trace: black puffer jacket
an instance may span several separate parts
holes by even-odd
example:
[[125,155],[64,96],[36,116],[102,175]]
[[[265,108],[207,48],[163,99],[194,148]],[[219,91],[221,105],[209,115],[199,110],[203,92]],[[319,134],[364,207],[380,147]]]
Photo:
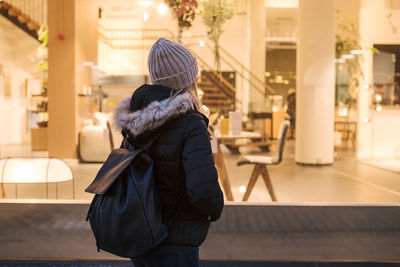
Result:
[[[223,206],[223,195],[218,182],[218,176],[213,160],[207,127],[208,119],[200,113],[193,111],[193,104],[189,94],[184,93],[170,100],[173,89],[158,85],[143,85],[135,91],[133,95],[123,100],[117,105],[114,118],[116,127],[120,129],[127,129],[132,136],[130,140],[133,146],[139,147],[144,144],[153,136],[162,132],[161,136],[157,139],[150,149],[150,154],[155,163],[154,167],[156,180],[161,198],[163,219],[167,220],[175,213],[173,222],[169,228],[169,243],[199,246],[202,243],[207,233],[209,222],[219,219]],[[182,199],[178,202],[180,195]]]

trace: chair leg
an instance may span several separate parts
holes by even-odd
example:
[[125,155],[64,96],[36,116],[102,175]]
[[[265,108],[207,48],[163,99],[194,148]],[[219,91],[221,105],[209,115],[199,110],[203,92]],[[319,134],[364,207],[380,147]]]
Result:
[[261,171],[263,178],[268,190],[271,197],[272,201],[277,201],[277,200],[273,187],[269,174],[268,170],[266,165],[262,165]]
[[249,197],[252,190],[253,189],[258,177],[260,174],[260,166],[259,164],[255,164],[255,166],[251,175],[249,182],[247,186],[246,191],[243,197],[243,200],[241,201],[247,201]]
[[6,196],[5,188],[4,187],[4,183],[1,183],[2,193],[2,198],[5,198]]

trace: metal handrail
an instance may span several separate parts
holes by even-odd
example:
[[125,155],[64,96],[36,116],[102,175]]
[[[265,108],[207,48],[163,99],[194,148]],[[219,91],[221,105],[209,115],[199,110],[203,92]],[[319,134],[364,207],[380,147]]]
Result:
[[241,63],[232,55],[226,50],[223,47],[219,46],[220,50],[224,53],[231,59],[236,63],[252,77],[257,81],[265,86],[265,87],[270,93],[275,94],[276,93],[274,89],[271,86],[264,82]]
[[[211,66],[205,62],[205,60],[201,58],[198,54],[196,54],[193,50],[189,49],[191,52],[196,58],[203,67],[203,68],[208,70],[212,70]],[[236,90],[224,77],[220,76],[219,77],[220,81],[225,85],[233,92],[237,91]],[[236,93],[235,95],[235,101],[236,101],[240,104],[242,104],[242,101],[236,97]]]
[[[260,89],[260,86],[257,85],[250,80],[250,77],[257,81],[261,86],[272,94],[276,94],[275,90],[269,85],[260,79],[252,72],[239,61],[225,49],[223,47],[219,46],[220,51],[221,51],[230,59],[235,63],[244,71],[248,74],[249,77],[245,76],[242,71],[237,70],[237,68],[222,56],[220,59],[234,70],[244,79],[259,92],[265,95],[265,90]],[[208,48],[209,50],[213,50],[213,48],[207,43],[205,43],[204,47]],[[196,38],[203,38],[206,36],[197,35],[199,36],[191,36],[192,40]],[[198,42],[196,42],[189,44],[192,46],[197,45],[195,46],[199,45]]]
[[[111,39],[99,31],[97,36],[104,42],[108,45],[113,48],[124,49],[149,49],[151,46],[151,44],[147,45],[144,44],[136,45],[129,44],[119,45],[114,44]],[[99,24],[99,29],[111,32],[115,31],[122,32],[163,32],[168,34],[170,39],[174,39],[175,35],[171,31],[167,29],[133,29],[107,28]],[[189,49],[197,59],[200,65],[205,69],[212,72],[212,67],[202,58],[189,47]],[[144,40],[143,37],[112,37],[113,40],[124,41],[130,40],[137,41],[150,40],[155,39],[148,36],[146,36]],[[224,77],[220,76],[219,77],[220,82],[222,83],[233,92],[236,92],[236,90]],[[242,105],[242,101],[235,96],[235,101]]]

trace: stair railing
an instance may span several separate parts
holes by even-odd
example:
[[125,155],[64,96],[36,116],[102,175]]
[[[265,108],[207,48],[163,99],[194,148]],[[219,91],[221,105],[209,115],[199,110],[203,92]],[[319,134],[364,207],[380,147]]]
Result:
[[99,24],[98,27],[98,38],[99,42],[98,51],[99,55],[98,62],[99,68],[106,73],[112,75],[127,75],[135,73],[141,74],[148,73],[147,68],[147,57],[150,49],[155,40],[160,37],[173,38],[173,34],[166,29],[151,29],[111,28],[107,28]]
[[[233,92],[236,92],[236,89],[221,75],[215,72],[212,67],[201,57],[194,51],[190,49],[191,53],[195,56],[201,69],[203,69],[207,71],[212,71],[216,73],[220,79],[218,80]],[[241,100],[237,98],[236,93],[235,95],[235,102],[239,104],[241,108],[242,105],[242,101]]]
[[[141,54],[148,52],[154,42],[160,37],[164,37],[175,41],[175,35],[167,29],[133,29],[111,28],[107,28],[99,24],[98,31],[98,36],[99,40],[110,48],[116,50],[143,50]],[[208,71],[213,71],[213,68],[201,57],[189,47],[194,56],[197,58],[200,69]],[[100,70],[101,69],[109,73],[113,73],[116,71],[115,64],[111,59],[108,64],[102,64],[101,59],[99,61]],[[230,84],[223,76],[218,74],[219,80],[222,84],[232,92],[236,92],[235,87]],[[241,107],[243,102],[237,98],[235,93],[235,102]],[[142,65],[146,65],[147,61],[147,57],[143,57],[146,61],[142,60]],[[104,53],[111,53],[106,47]],[[117,74],[123,74],[122,72]]]
[[[272,106],[272,102],[274,100],[268,98],[269,96],[276,95],[276,91],[268,84],[264,81],[263,81],[252,72],[240,62],[224,48],[220,46],[220,57],[221,63],[234,71],[243,81],[249,85],[249,89],[257,92],[264,97],[264,101],[259,102],[264,105],[257,111],[269,111]],[[206,50],[210,53],[214,53],[214,48],[208,43],[210,42],[205,41],[208,37],[199,35],[197,36],[191,36],[190,41],[187,45],[193,49],[196,49],[196,51],[204,51]],[[204,42],[201,46],[200,43],[201,40]],[[268,104],[268,99],[271,103],[269,106]],[[240,87],[244,87],[243,83]]]

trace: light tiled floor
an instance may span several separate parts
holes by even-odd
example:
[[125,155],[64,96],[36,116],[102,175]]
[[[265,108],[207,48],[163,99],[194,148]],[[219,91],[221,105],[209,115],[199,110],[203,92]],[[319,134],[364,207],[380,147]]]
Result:
[[[400,203],[400,174],[358,161],[351,153],[340,151],[333,165],[325,166],[307,166],[296,164],[294,160],[294,141],[290,140],[287,144],[283,162],[276,166],[268,167],[274,188],[279,202],[284,203],[329,202],[374,203]],[[68,182],[48,185],[42,184],[19,184],[16,189],[15,184],[5,184],[6,198],[15,198],[15,192],[18,191],[18,198],[35,198],[42,199],[47,197],[46,189],[50,198],[56,198],[56,191],[58,199],[69,199],[90,200],[92,195],[85,193],[84,189],[88,186],[101,166],[101,164],[81,164],[75,159],[65,160],[71,168],[74,175],[74,182]],[[229,154],[228,150],[224,150],[225,159],[235,201],[240,201],[244,193],[241,189],[247,185],[253,166],[248,165],[236,166],[236,162],[241,156]],[[0,157],[41,157],[48,155],[44,152],[31,152],[29,146],[4,146],[0,148]],[[271,202],[261,176],[248,200],[253,203]],[[242,154],[252,153],[261,154],[257,148],[241,149]]]
[[363,162],[370,165],[387,170],[400,174],[400,158],[396,159],[384,159],[368,160],[364,160],[361,162]]

